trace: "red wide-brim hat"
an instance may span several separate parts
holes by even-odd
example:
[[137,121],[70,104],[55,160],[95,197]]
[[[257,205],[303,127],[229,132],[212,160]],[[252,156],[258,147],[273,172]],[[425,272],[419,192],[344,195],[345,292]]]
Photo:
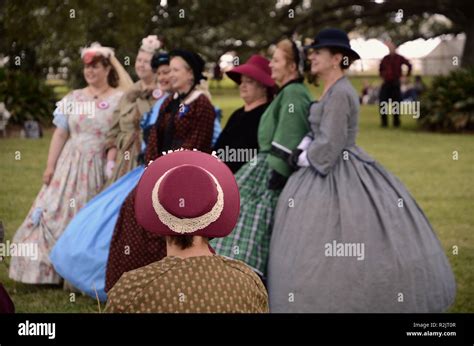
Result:
[[[190,150],[181,150],[164,155],[149,164],[145,170],[137,186],[135,197],[135,213],[138,223],[147,231],[164,236],[173,236],[188,235],[208,237],[224,237],[231,233],[237,222],[240,210],[240,197],[237,183],[230,169],[216,157],[203,152]],[[215,220],[208,224],[204,223],[205,227],[194,227],[194,220],[200,219],[209,220],[207,216],[212,214]],[[180,229],[180,224],[186,224],[187,231],[177,231],[176,226]],[[203,226],[199,221],[196,225]]]
[[271,77],[271,70],[269,66],[269,60],[262,56],[257,54],[251,56],[246,63],[235,67],[231,70],[226,73],[232,80],[238,84],[240,84],[241,80],[241,75],[244,75],[253,79],[270,88],[275,87],[275,81]]

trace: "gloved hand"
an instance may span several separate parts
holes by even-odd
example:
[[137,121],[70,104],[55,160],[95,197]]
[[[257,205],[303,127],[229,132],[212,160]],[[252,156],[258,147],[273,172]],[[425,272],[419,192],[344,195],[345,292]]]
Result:
[[300,167],[309,167],[310,165],[309,161],[307,157],[307,150],[305,150],[301,152],[298,157],[297,164]]
[[298,149],[307,150],[313,140],[313,138],[309,136],[305,136],[301,141],[297,147]]
[[272,170],[270,178],[268,182],[267,187],[269,190],[279,190],[283,189],[284,185],[286,184],[287,178],[276,171]]
[[298,163],[298,159],[303,150],[301,149],[295,148],[297,149],[294,149],[288,158],[287,162],[291,169],[295,171],[299,169]]
[[112,175],[115,165],[115,161],[108,160],[104,170],[104,173],[107,179],[110,179]]

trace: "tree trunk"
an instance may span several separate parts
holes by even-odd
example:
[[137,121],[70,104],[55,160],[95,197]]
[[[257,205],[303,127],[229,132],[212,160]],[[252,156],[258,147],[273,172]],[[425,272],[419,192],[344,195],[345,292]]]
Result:
[[474,21],[467,21],[464,26],[466,38],[464,48],[461,64],[462,68],[470,67],[474,67]]

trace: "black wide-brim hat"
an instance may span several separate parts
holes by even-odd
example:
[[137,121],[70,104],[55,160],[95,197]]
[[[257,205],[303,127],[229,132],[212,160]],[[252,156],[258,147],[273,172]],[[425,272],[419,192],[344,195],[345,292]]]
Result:
[[309,45],[304,47],[305,52],[309,49],[317,49],[333,47],[334,48],[339,48],[351,58],[351,60],[356,60],[360,59],[359,54],[351,48],[349,38],[347,34],[343,31],[339,29],[333,28],[327,28],[320,31],[316,36],[313,42]]

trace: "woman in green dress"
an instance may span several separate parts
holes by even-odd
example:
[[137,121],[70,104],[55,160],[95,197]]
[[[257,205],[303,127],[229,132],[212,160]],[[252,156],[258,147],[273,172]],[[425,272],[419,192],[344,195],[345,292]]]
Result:
[[259,153],[256,159],[245,164],[236,174],[236,178],[241,196],[240,214],[238,222],[233,232],[227,237],[214,240],[210,243],[219,255],[244,261],[264,279],[266,275],[266,270],[274,211],[280,193],[291,171],[286,161],[286,156],[291,153],[309,130],[307,116],[312,97],[307,87],[303,84],[302,69],[302,57],[295,43],[285,38],[277,45],[270,64],[273,78],[280,87],[280,90],[261,118],[258,131]]

